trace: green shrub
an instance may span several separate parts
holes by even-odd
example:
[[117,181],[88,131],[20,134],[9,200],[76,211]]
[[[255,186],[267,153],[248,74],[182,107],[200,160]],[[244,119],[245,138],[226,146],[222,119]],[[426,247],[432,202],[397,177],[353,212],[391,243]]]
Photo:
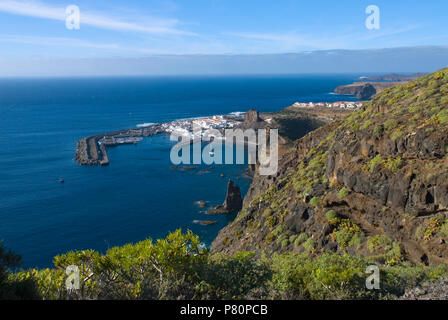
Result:
[[386,255],[386,264],[389,265],[395,265],[399,263],[402,259],[402,256],[401,249],[398,243],[396,242],[395,241],[392,245],[392,247]]
[[390,158],[385,161],[385,167],[395,174],[403,165],[403,161],[401,157],[397,157],[399,158]]
[[409,108],[409,112],[414,114],[423,111],[423,108],[420,106],[412,106],[410,107]]
[[303,233],[299,234],[297,238],[296,238],[294,242],[294,246],[297,248],[303,243],[307,240],[308,240],[308,235],[306,233]]
[[272,232],[273,235],[277,236],[283,233],[284,231],[284,227],[281,225],[280,225],[276,227]]
[[378,135],[382,134],[384,131],[384,127],[380,125],[376,126],[374,129],[374,133]]
[[394,119],[390,119],[388,120],[384,123],[384,127],[386,131],[389,131],[397,127],[398,123],[398,121]]
[[306,251],[310,252],[314,249],[315,245],[315,244],[312,238],[309,238],[302,244]]
[[367,239],[367,247],[370,252],[371,253],[375,253],[386,252],[392,249],[392,247],[393,241],[386,235],[381,235],[376,235]]
[[441,124],[448,124],[448,110],[445,109],[441,111],[437,114],[438,122]]
[[373,172],[376,167],[383,162],[382,156],[379,154],[377,154],[374,158],[370,160],[366,166],[366,168],[369,172]]
[[337,196],[340,199],[344,199],[348,194],[348,192],[346,188],[344,187],[338,191]]
[[275,239],[275,235],[271,233],[270,233],[266,236],[265,240],[266,244],[268,244],[272,243]]
[[366,120],[368,121],[365,121],[361,127],[362,130],[364,130],[368,128],[372,125],[373,125],[373,122],[370,120]]
[[310,205],[314,206],[318,206],[320,202],[320,198],[318,197],[314,197],[310,200],[309,204],[310,202]]
[[403,132],[401,129],[398,129],[396,130],[392,133],[390,137],[391,137],[392,140],[396,140],[402,136],[403,136],[404,133]]
[[363,239],[364,236],[363,233],[355,233],[350,240],[348,244],[348,246],[354,247],[358,249],[359,249],[360,245],[361,246]]
[[338,218],[338,214],[334,210],[330,210],[326,212],[326,219],[330,222],[331,222]]
[[268,227],[272,228],[273,227],[277,224],[277,217],[273,216],[268,216],[265,223]]
[[446,222],[441,226],[440,231],[440,235],[443,237],[448,238],[448,222]]
[[337,226],[329,236],[329,238],[337,243],[342,250],[344,250],[350,246],[354,246],[358,247],[361,243],[361,241],[364,235],[360,227],[349,219],[340,220]]

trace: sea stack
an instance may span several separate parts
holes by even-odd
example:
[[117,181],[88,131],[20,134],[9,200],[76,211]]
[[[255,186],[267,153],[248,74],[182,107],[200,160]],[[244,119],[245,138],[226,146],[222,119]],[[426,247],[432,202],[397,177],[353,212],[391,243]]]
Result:
[[215,207],[211,209],[206,212],[208,214],[223,214],[241,211],[243,202],[241,195],[239,187],[231,180],[229,180],[227,186],[227,191],[225,199],[223,204]]
[[234,212],[238,211],[242,209],[242,203],[243,203],[239,187],[231,180],[229,180],[228,183],[227,187],[227,191],[225,200],[222,206],[230,212]]

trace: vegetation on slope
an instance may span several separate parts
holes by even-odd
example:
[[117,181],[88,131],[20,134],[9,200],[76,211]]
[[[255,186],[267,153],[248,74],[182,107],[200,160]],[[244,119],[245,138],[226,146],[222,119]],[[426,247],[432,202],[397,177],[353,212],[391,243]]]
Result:
[[[394,298],[403,294],[404,289],[424,280],[437,279],[447,271],[443,268],[437,268],[406,266],[381,268],[381,290],[367,290],[365,284],[365,271],[370,262],[358,257],[328,253],[314,259],[309,253],[298,254],[291,253],[255,256],[254,252],[240,252],[230,256],[219,253],[213,254],[208,250],[200,247],[199,238],[190,232],[183,233],[179,230],[154,243],[150,239],[134,244],[130,244],[110,249],[103,255],[92,250],[69,252],[54,258],[54,268],[41,270],[33,269],[13,273],[2,269],[2,282],[0,282],[0,298],[5,299],[362,299]],[[80,273],[80,288],[76,290],[67,290],[66,283],[67,279],[66,268],[72,265],[78,266]]]
[[448,126],[448,68],[410,82],[387,89],[370,101],[360,110],[352,113],[344,119],[334,121],[297,141],[295,148],[281,159],[279,171],[275,177],[255,177],[243,209],[234,222],[220,232],[212,247],[214,251],[231,253],[242,250],[263,250],[269,252],[290,252],[299,253],[310,252],[317,257],[328,252],[345,253],[364,256],[367,260],[383,265],[401,265],[409,261],[418,265],[437,265],[448,262],[448,249],[445,244],[448,240]]

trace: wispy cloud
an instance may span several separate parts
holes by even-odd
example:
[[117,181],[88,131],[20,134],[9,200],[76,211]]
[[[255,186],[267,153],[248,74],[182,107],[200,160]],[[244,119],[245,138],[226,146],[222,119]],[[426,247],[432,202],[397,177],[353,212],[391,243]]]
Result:
[[251,40],[258,42],[263,42],[272,46],[274,50],[282,49],[291,50],[319,50],[324,49],[345,48],[345,41],[349,38],[346,36],[342,36],[329,38],[323,37],[318,37],[305,34],[300,34],[296,32],[274,33],[265,33],[243,32],[226,32],[225,35]]
[[387,40],[394,39],[394,36],[413,31],[420,27],[416,25],[386,30],[370,31],[366,34],[367,30],[352,32],[346,32],[330,36],[322,34],[302,34],[295,31],[288,31],[281,33],[238,32],[227,32],[222,34],[229,36],[248,40],[248,42],[252,42],[256,47],[266,49],[271,48],[275,52],[290,50],[290,51],[344,49],[363,49],[368,48],[370,43],[374,40],[383,39]]
[[117,49],[120,47],[116,44],[100,43],[96,43],[79,39],[74,38],[54,37],[41,37],[35,36],[13,35],[0,35],[0,43],[8,43],[27,44],[38,45],[53,46],[76,47],[83,47],[101,49]]
[[413,26],[408,26],[401,28],[394,29],[383,31],[374,31],[370,34],[364,37],[362,37],[362,40],[371,40],[386,37],[392,36],[408,32],[413,31],[419,28],[419,26],[417,25],[411,25]]
[[[144,19],[149,23],[138,23],[125,21],[124,19],[106,16],[81,9],[81,25],[87,25],[99,28],[120,31],[129,31],[160,35],[185,35],[192,36],[196,34],[182,30],[176,26],[180,23],[175,19],[170,19],[152,18]],[[0,3],[0,11],[11,14],[46,19],[65,21],[65,7],[57,7],[48,5],[41,2],[31,1],[2,0]],[[141,18],[136,20],[142,20]]]

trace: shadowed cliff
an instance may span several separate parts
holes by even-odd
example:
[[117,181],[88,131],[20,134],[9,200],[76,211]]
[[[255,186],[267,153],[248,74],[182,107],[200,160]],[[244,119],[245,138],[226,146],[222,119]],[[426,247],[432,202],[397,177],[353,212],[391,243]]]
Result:
[[448,68],[437,72],[385,90],[359,110],[342,119],[338,119],[312,132],[296,142],[294,148],[280,158],[279,171],[275,176],[263,177],[256,175],[245,199],[243,209],[232,223],[221,231],[211,246],[213,251],[230,253],[245,250],[276,252],[309,252],[316,255],[328,250],[343,253],[360,254],[376,262],[392,265],[407,260],[417,264],[436,264],[448,262],[448,167]]

